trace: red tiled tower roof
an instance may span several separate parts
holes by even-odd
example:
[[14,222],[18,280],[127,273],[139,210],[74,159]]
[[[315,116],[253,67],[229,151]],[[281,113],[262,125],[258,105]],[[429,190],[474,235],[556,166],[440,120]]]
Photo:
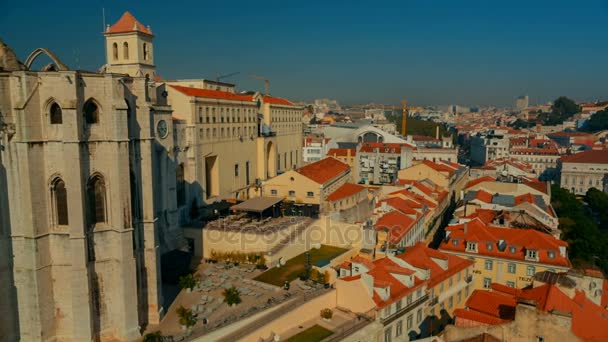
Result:
[[130,12],[126,11],[117,22],[108,29],[105,33],[123,33],[134,32],[138,31],[150,35],[152,35],[151,31],[145,26],[138,21]]

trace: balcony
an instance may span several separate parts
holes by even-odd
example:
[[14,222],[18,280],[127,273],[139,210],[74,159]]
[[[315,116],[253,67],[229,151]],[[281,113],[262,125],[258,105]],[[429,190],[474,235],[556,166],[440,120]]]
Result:
[[403,316],[414,309],[420,305],[428,299],[428,294],[423,295],[423,296],[402,308],[396,312],[389,316],[384,318],[381,318],[381,323],[385,326],[391,323],[397,319]]
[[473,278],[473,276],[471,275],[469,275],[465,277],[465,282],[468,284],[472,282]]

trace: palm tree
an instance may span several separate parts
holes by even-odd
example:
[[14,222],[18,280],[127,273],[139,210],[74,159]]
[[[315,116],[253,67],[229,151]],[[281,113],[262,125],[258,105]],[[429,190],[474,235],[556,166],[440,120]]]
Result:
[[224,298],[226,303],[229,305],[235,305],[241,303],[240,293],[233,285],[233,287],[225,289],[223,293]]
[[188,274],[188,275],[180,277],[179,280],[179,286],[183,289],[188,289],[191,291],[197,284],[198,280],[196,276],[192,274]]

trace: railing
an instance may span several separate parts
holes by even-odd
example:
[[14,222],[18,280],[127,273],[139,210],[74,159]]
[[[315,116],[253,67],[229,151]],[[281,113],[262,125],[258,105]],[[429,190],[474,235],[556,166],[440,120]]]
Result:
[[428,294],[425,294],[425,295],[414,301],[408,305],[402,308],[393,314],[388,317],[384,318],[381,318],[381,323],[386,326],[398,318],[413,310],[416,307],[421,304],[429,298]]

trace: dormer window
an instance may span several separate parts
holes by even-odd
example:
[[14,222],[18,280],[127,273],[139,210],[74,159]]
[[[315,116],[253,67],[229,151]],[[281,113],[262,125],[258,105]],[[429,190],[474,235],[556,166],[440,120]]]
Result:
[[538,255],[536,250],[531,249],[527,249],[529,250],[526,250],[526,259],[531,260],[536,260],[538,259]]
[[459,241],[457,239],[454,239],[452,240],[453,246],[458,246]]
[[556,252],[551,250],[549,251],[548,252],[548,257],[552,259],[554,259],[556,255],[555,253]]
[[514,246],[510,246],[509,251],[511,254],[515,254],[516,252],[516,247]]
[[473,242],[467,242],[466,247],[466,251],[471,252],[477,252],[477,243]]
[[488,243],[487,242],[486,247],[488,251],[492,251],[493,249],[493,245],[492,243]]

